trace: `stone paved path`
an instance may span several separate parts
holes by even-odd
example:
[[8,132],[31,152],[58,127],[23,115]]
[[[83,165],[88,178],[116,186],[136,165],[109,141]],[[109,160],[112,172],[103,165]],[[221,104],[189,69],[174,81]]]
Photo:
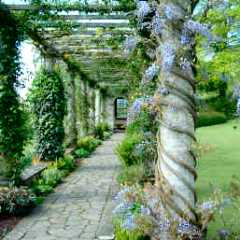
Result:
[[111,214],[114,204],[112,199],[117,189],[116,176],[119,165],[118,159],[114,153],[115,146],[120,142],[124,134],[114,134],[111,139],[103,143],[92,156],[84,160],[81,167],[68,177],[64,183],[57,187],[55,193],[52,194],[45,200],[44,204],[36,208],[30,216],[24,218],[3,240],[75,240],[79,239],[84,240],[93,240],[100,236],[113,234],[113,228],[111,222]]

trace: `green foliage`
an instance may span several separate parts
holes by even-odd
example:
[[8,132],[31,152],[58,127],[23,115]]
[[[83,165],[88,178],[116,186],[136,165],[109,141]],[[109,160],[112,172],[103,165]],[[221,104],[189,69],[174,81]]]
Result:
[[29,100],[31,104],[35,117],[35,123],[37,139],[37,152],[41,160],[55,160],[63,156],[63,150],[64,130],[63,121],[66,108],[66,100],[65,98],[63,82],[60,76],[56,70],[50,72],[45,69],[41,69],[38,73],[36,77],[33,82],[31,91],[29,96]]
[[25,138],[23,129],[24,121],[18,98],[18,96],[15,88],[18,83],[17,79],[19,72],[18,46],[20,37],[16,24],[10,13],[4,5],[0,3],[0,76],[0,151],[1,161],[5,161],[8,168],[5,174],[11,177],[17,177],[19,173],[15,167],[18,165],[18,161],[21,155]]
[[198,116],[197,123],[197,127],[209,126],[223,123],[227,122],[227,118],[224,113],[212,111],[207,111],[209,112],[200,112]]
[[64,173],[65,172],[61,171],[57,168],[57,164],[51,164],[47,169],[43,171],[40,178],[34,182],[32,188],[35,194],[40,195],[45,195],[53,191],[53,188],[59,184],[62,180]]
[[67,155],[62,158],[58,160],[57,161],[57,168],[61,170],[66,170],[64,171],[70,172],[72,171],[77,167],[76,162],[76,161],[73,156],[69,155]]
[[78,148],[86,149],[85,150],[91,153],[92,152],[96,149],[96,147],[102,143],[102,141],[93,137],[94,136],[87,136],[85,137],[84,137],[78,140],[78,146],[77,144]]
[[140,162],[138,157],[134,152],[136,145],[141,143],[143,139],[143,136],[139,134],[136,133],[131,135],[126,135],[122,142],[119,144],[116,150],[118,155],[124,164],[125,166],[129,166],[137,164],[141,163]]
[[150,240],[150,238],[148,237],[142,236],[144,235],[140,232],[136,231],[132,231],[130,232],[125,230],[121,228],[120,224],[115,224],[115,239],[118,240]]
[[137,183],[139,184],[143,182],[145,177],[145,171],[143,163],[138,165],[134,165],[126,167],[123,167],[123,168],[119,174],[117,178],[119,184],[126,185],[133,185]]
[[17,215],[26,213],[30,209],[37,204],[37,200],[36,196],[32,193],[32,191],[28,189],[23,187],[19,188],[10,186],[12,187],[10,187],[0,188],[0,215],[5,214]]
[[225,114],[228,118],[229,119],[233,118],[236,112],[236,101],[231,98],[233,97],[230,96],[228,96],[224,98],[215,97],[217,98],[211,98],[206,101],[206,102],[209,107],[209,109],[212,109],[218,112],[221,112]]
[[83,148],[80,148],[75,151],[75,155],[79,158],[84,158],[88,157],[91,153],[87,150]]
[[106,134],[109,133],[111,131],[110,127],[107,123],[103,122],[103,123],[96,124],[98,125],[95,128],[95,137],[101,140],[103,140],[110,135]]
[[78,140],[77,150],[75,151],[75,155],[80,158],[84,158],[89,156],[96,148],[98,146],[102,143],[102,141],[93,137],[94,136],[87,136]]
[[151,112],[148,107],[142,107],[141,111],[138,117],[133,122],[128,125],[127,130],[127,134],[141,133],[148,132],[157,133],[158,126],[156,121],[155,118]]

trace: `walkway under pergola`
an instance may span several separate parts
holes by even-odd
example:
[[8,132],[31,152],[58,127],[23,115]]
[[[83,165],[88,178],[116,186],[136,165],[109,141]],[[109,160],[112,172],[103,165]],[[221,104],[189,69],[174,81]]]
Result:
[[[116,127],[119,121],[121,126],[122,121],[116,119],[115,99],[119,97],[126,97],[133,75],[127,66],[128,60],[123,48],[124,41],[128,35],[134,35],[134,30],[129,26],[128,12],[114,4],[112,7],[90,5],[85,9],[81,9],[79,6],[69,5],[68,11],[58,9],[57,15],[72,27],[65,28],[59,27],[58,20],[48,21],[44,22],[45,27],[33,32],[29,31],[28,34],[35,44],[40,50],[49,66],[54,59],[68,67],[68,71],[71,76],[71,69],[75,67],[74,72],[75,83],[77,89],[84,93],[82,95],[89,95],[86,102],[94,101],[93,107],[89,102],[90,115],[94,115],[94,119],[95,123],[103,120],[109,123],[112,128]],[[24,3],[23,5],[7,5],[11,10],[17,12],[34,10]],[[53,11],[57,10],[53,6]],[[93,93],[95,99],[92,100]],[[69,96],[73,95],[70,92]]]

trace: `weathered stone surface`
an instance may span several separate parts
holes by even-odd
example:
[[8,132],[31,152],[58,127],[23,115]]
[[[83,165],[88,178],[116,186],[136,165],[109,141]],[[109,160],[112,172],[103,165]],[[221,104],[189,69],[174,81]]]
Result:
[[35,209],[31,215],[23,219],[3,240],[78,240],[87,240],[104,239],[100,237],[113,237],[113,228],[111,218],[111,213],[114,206],[113,199],[117,189],[117,185],[115,181],[119,163],[117,157],[114,153],[115,147],[122,138],[123,134],[114,134],[111,139],[103,143],[92,156],[84,160],[82,166],[67,178],[63,184],[57,187],[56,191],[45,200],[44,204]]

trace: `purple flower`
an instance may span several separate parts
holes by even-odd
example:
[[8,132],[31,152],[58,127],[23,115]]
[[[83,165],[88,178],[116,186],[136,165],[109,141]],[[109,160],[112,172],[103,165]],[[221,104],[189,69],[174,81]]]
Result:
[[145,72],[143,79],[143,83],[148,83],[148,82],[153,80],[155,76],[159,73],[160,68],[154,63],[155,64],[150,65]]
[[208,212],[214,210],[215,206],[216,206],[214,202],[212,201],[206,201],[208,202],[204,202],[200,205],[200,209],[205,212]]
[[124,47],[124,52],[127,54],[129,54],[134,51],[137,45],[138,41],[136,37],[132,36],[127,36],[126,40],[125,38]]
[[187,221],[183,219],[181,219],[178,225],[177,229],[177,233],[180,235],[185,235],[192,236],[201,235],[199,229],[195,226]]
[[140,23],[142,23],[145,17],[151,12],[151,8],[148,2],[144,1],[138,1],[137,4],[137,16]]
[[122,228],[128,230],[128,231],[132,231],[132,230],[136,229],[137,226],[135,222],[135,218],[133,214],[130,213],[126,215],[122,223]]
[[166,43],[162,45],[160,51],[161,51],[162,61],[162,70],[168,71],[171,70],[172,67],[174,63],[176,52],[172,45],[173,44]]
[[151,213],[150,209],[147,207],[141,206],[141,207],[140,211],[142,215],[149,216]]
[[187,20],[189,21],[186,21],[184,25],[185,25],[184,27],[190,31],[195,34],[197,33],[202,35],[208,38],[209,41],[213,41],[214,39],[214,38],[210,31],[209,32],[209,28],[208,25],[204,24],[202,24],[198,22],[191,20]]
[[183,19],[184,17],[183,10],[182,12],[181,8],[176,5],[172,4],[168,4],[165,6],[164,13],[167,19],[173,21],[171,20],[176,20]]
[[162,31],[163,27],[163,19],[161,19],[159,14],[160,13],[156,12],[153,18],[152,23],[152,29],[155,35],[160,35]]
[[240,96],[237,101],[237,108],[236,112],[237,116],[239,116],[240,118]]
[[131,210],[133,205],[131,203],[123,202],[118,205],[116,207],[113,211],[113,214],[120,215],[125,214]]
[[220,229],[218,232],[218,234],[221,240],[225,240],[228,239],[229,235],[230,235],[230,231],[226,229]]

